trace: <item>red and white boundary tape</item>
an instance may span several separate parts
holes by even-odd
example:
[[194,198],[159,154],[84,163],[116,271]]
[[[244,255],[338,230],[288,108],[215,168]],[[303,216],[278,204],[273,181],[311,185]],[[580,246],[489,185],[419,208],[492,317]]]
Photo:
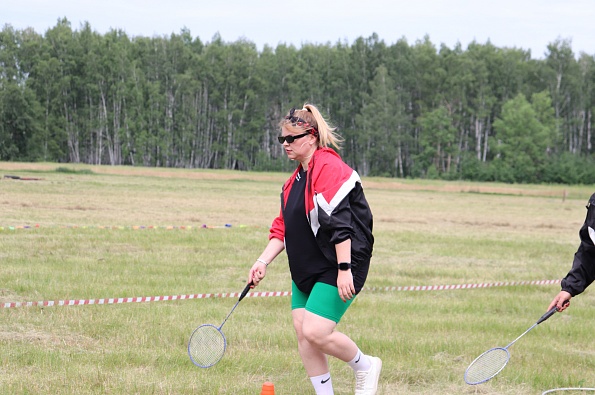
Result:
[[555,280],[522,281],[514,282],[505,282],[485,283],[467,284],[445,285],[415,286],[382,287],[365,288],[366,290],[381,291],[424,291],[447,290],[467,289],[484,288],[507,286],[532,285],[547,285],[561,283],[560,278]]
[[[116,298],[90,299],[25,302],[8,302],[0,304],[0,308],[32,307],[39,306],[43,307],[48,306],[70,306],[115,304],[165,301],[216,298],[238,298],[241,293],[218,293],[214,294],[197,294],[164,296],[142,297]],[[368,291],[425,291],[448,290],[469,289],[486,288],[508,286],[535,285],[547,285],[560,283],[560,279],[550,280],[486,283],[445,285],[415,286],[376,287],[364,288]],[[292,293],[288,291],[282,292],[252,292],[247,294],[246,297],[271,297],[288,296]]]
[[[195,299],[218,298],[234,297],[239,298],[240,293],[218,293],[216,294],[196,294],[182,295],[164,296],[142,297],[116,298],[89,299],[73,300],[42,301],[24,302],[9,302],[0,304],[0,308],[6,308],[43,306],[68,306],[91,305],[117,304],[130,303],[182,300]],[[288,296],[292,292],[253,292],[247,294],[246,297],[261,297]]]

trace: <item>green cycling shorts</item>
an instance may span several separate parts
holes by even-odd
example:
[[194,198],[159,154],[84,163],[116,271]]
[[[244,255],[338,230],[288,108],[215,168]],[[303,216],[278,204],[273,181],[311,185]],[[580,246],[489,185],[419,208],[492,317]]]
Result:
[[303,308],[312,313],[331,320],[338,323],[355,298],[355,294],[351,299],[344,302],[339,296],[337,287],[328,284],[317,282],[314,286],[309,295],[299,290],[292,280],[292,309]]

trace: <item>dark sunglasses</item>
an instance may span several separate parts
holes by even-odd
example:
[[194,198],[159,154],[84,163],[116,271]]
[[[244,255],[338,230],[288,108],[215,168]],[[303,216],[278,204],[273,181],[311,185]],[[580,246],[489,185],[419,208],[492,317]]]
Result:
[[292,135],[282,136],[278,136],[278,139],[279,143],[284,144],[282,143],[286,142],[290,144],[294,142],[295,140],[310,134],[310,132],[308,132],[298,135]]

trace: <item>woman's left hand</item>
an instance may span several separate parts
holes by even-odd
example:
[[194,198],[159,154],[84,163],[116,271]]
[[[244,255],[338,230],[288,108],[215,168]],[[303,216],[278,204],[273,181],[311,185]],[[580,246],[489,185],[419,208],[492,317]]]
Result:
[[351,269],[343,271],[339,270],[337,281],[337,286],[339,295],[344,302],[351,299],[355,295],[355,291]]

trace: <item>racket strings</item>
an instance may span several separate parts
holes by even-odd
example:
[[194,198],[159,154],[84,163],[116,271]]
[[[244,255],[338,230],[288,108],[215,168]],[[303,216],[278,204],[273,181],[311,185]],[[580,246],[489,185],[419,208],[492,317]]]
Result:
[[506,349],[500,348],[496,348],[486,352],[478,357],[467,369],[465,376],[465,381],[469,384],[478,384],[489,380],[501,371],[507,363],[509,359],[509,354]]
[[225,338],[221,331],[216,327],[209,324],[201,326],[195,330],[190,339],[188,346],[188,352],[191,359],[197,366],[204,367],[210,367],[217,363],[222,357],[226,348],[226,343]]

